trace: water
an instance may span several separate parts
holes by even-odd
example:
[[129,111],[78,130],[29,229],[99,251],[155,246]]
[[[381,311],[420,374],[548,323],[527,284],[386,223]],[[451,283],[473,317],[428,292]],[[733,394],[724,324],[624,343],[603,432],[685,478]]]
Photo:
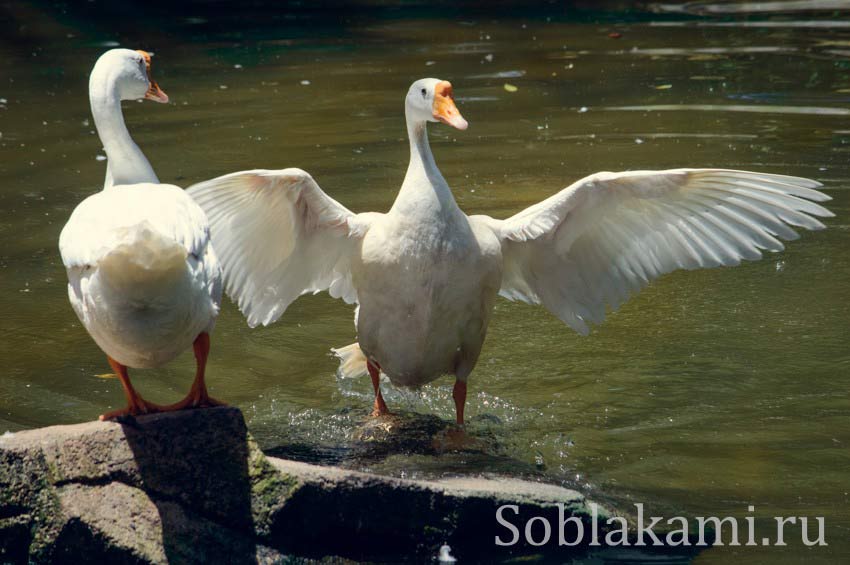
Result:
[[[415,393],[383,387],[389,406],[402,413],[400,431],[377,430],[365,421],[373,399],[369,382],[338,380],[328,349],[355,341],[351,307],[323,295],[300,298],[276,326],[250,331],[232,304],[226,303],[214,334],[208,381],[213,395],[243,408],[253,433],[273,453],[411,478],[494,471],[577,485],[623,505],[643,501],[654,513],[744,517],[752,504],[760,526],[785,515],[825,516],[828,548],[805,549],[795,532],[786,548],[716,548],[698,556],[700,563],[736,557],[761,562],[846,559],[850,554],[850,426],[848,328],[850,317],[850,190],[850,19],[822,1],[823,10],[751,15],[740,21],[717,13],[723,5],[655,6],[643,12],[513,8],[495,17],[481,9],[365,6],[340,12],[254,8],[241,17],[192,5],[169,13],[155,3],[141,11],[90,4],[82,9],[11,3],[0,45],[0,354],[5,363],[0,386],[0,431],[85,421],[124,402],[118,382],[69,307],[56,241],[74,205],[102,186],[104,165],[87,104],[87,73],[99,53],[116,44],[155,51],[153,74],[174,102],[169,105],[124,103],[128,126],[163,181],[184,185],[238,169],[296,166],[309,170],[328,193],[355,211],[387,210],[403,177],[408,159],[401,102],[410,82],[425,75],[450,80],[470,129],[463,132],[432,126],[431,140],[438,163],[465,211],[506,217],[593,171],[701,166],[751,169],[819,178],[833,197],[828,231],[806,234],[782,253],[737,268],[672,274],[650,286],[583,339],[541,308],[499,300],[470,391],[467,411],[474,448],[460,453],[444,452],[439,441],[454,413],[448,377]],[[187,391],[194,370],[189,352],[163,369],[131,373],[139,389],[154,402],[174,401]]]

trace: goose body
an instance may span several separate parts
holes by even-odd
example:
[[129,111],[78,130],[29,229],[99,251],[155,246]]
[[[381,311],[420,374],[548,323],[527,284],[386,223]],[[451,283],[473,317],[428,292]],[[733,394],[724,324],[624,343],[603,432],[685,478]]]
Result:
[[69,281],[68,290],[70,302],[80,321],[104,353],[123,383],[129,408],[104,415],[101,419],[166,409],[143,400],[130,383],[126,367],[147,368],[162,366],[193,345],[200,364],[192,399],[168,408],[202,404],[203,371],[209,346],[208,334],[212,331],[219,310],[222,290],[221,272],[210,238],[208,221],[204,212],[180,187],[160,183],[147,159],[130,137],[122,118],[120,100],[146,98],[167,102],[167,97],[149,77],[150,58],[146,53],[117,48],[102,55],[93,69],[90,82],[90,99],[97,129],[109,160],[103,191],[88,197],[76,207],[60,235],[59,248]]
[[[487,325],[501,282],[501,250],[498,239],[490,230],[472,220],[460,210],[439,170],[434,165],[426,141],[424,147],[414,146],[414,151],[427,151],[426,158],[416,160],[409,170],[397,200],[389,212],[375,218],[362,241],[362,247],[352,263],[352,280],[357,292],[359,307],[356,325],[359,345],[365,354],[379,363],[382,370],[396,385],[419,386],[445,374],[453,374],[465,381],[475,364],[485,337]],[[424,126],[421,133],[413,132],[415,140],[424,135]]]
[[253,326],[274,323],[301,293],[324,291],[358,306],[355,315],[359,342],[336,350],[345,375],[370,374],[376,395],[374,415],[388,412],[378,387],[381,371],[396,385],[419,386],[447,373],[457,377],[453,393],[459,423],[463,423],[467,379],[479,356],[496,296],[540,304],[582,335],[653,279],[674,270],[729,266],[760,258],[763,250],[780,251],[785,240],[799,237],[791,226],[815,230],[825,227],[817,218],[833,215],[816,202],[828,200],[816,181],[790,176],[718,169],[682,169],[593,174],[505,220],[461,212],[434,160],[427,140],[426,123],[439,121],[463,130],[467,125],[454,104],[450,83],[424,78],[412,84],[404,101],[411,156],[406,176],[392,208],[386,213],[353,213],[324,193],[309,174],[299,169],[240,171],[192,186],[188,190],[210,218],[213,241],[222,262],[226,288]]
[[221,293],[221,273],[211,244],[205,215],[183,190],[173,185],[143,183],[113,188],[90,196],[77,206],[60,236],[60,248],[69,279],[69,299],[78,317],[100,348],[109,356],[123,365],[135,368],[153,368],[165,364],[190,347],[200,333],[212,331],[219,308]]

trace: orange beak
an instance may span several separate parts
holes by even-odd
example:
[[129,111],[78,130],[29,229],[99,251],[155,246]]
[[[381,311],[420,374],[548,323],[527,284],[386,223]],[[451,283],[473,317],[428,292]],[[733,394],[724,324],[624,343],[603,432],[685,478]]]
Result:
[[468,123],[461,115],[454,102],[451,84],[447,81],[441,81],[436,86],[433,107],[433,117],[441,122],[461,130],[467,129]]
[[146,71],[150,86],[144,97],[146,100],[150,100],[161,103],[166,103],[170,100],[168,96],[151,77],[151,56],[148,52],[141,50],[137,50],[143,57],[145,61]]

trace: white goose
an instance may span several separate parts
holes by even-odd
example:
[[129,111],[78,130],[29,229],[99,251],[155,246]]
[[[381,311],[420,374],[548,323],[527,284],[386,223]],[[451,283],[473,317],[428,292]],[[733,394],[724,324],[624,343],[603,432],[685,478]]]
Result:
[[[150,54],[140,51],[113,49],[100,56],[90,76],[90,100],[97,131],[109,159],[104,190],[85,199],[76,207],[60,236],[59,247],[69,280],[69,299],[78,317],[105,355],[121,381],[129,406],[100,416],[100,420],[149,412],[219,404],[208,396],[204,380],[210,333],[219,310],[221,295],[221,271],[209,238],[209,226],[204,212],[177,186],[160,184],[147,159],[131,138],[122,119],[121,100],[147,99],[167,103],[168,97],[150,77]],[[159,367],[193,345],[198,367],[191,391],[181,402],[165,407],[145,401],[132,387],[126,368]]]
[[468,126],[453,102],[451,84],[435,79],[421,79],[411,86],[404,103],[412,157],[401,189],[389,213],[353,213],[325,194],[307,173],[298,169],[241,171],[192,186],[188,190],[210,217],[213,241],[222,262],[227,291],[247,317],[250,326],[274,323],[300,294],[328,290],[332,296],[359,304],[355,317],[359,343],[338,350],[345,374],[370,373],[375,391],[374,415],[388,412],[379,389],[380,370],[396,385],[419,386],[445,374],[454,374],[457,423],[463,423],[467,379],[478,359],[496,295],[541,304],[580,334],[588,334],[588,323],[602,323],[607,308],[615,309],[652,280],[673,270],[736,265],[743,259],[760,259],[762,250],[781,251],[781,240],[798,238],[788,224],[814,230],[825,226],[812,216],[829,217],[833,214],[813,201],[829,200],[813,180],[779,175],[716,169],[684,169],[592,174],[505,221],[461,212],[435,163],[427,140],[426,123],[439,121],[463,130]]

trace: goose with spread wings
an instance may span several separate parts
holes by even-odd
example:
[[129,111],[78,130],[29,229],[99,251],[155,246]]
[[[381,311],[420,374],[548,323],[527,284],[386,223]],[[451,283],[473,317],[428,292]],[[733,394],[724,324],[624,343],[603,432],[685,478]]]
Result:
[[359,342],[337,350],[343,374],[370,374],[375,392],[374,415],[388,413],[379,388],[381,371],[396,385],[417,387],[446,374],[456,377],[453,393],[459,425],[463,423],[468,378],[478,359],[497,295],[542,305],[581,335],[651,281],[674,270],[730,266],[761,258],[764,251],[782,251],[783,241],[799,237],[794,228],[824,229],[821,219],[833,215],[818,203],[829,200],[816,181],[792,176],[722,169],[682,169],[593,174],[505,220],[463,213],[431,155],[426,129],[429,122],[441,122],[464,131],[468,126],[455,105],[450,82],[424,78],[410,86],[404,105],[410,144],[410,162],[398,196],[388,213],[354,213],[327,195],[309,174],[300,169],[254,170],[234,173],[192,186],[188,191],[209,217],[213,243],[222,263],[226,288],[252,326],[273,324],[299,295],[324,291],[358,306],[354,316]]

